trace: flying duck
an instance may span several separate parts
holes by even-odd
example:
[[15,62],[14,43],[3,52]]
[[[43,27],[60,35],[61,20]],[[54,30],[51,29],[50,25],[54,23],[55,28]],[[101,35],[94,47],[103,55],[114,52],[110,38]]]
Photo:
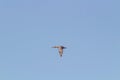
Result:
[[67,48],[63,46],[54,46],[51,48],[58,48],[59,53],[60,57],[62,57],[63,51],[63,49]]

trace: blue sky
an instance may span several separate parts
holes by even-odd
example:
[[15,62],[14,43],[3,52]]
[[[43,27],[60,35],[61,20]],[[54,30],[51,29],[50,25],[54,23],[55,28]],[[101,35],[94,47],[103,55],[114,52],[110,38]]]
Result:
[[[119,59],[120,53],[120,22],[119,24],[120,18],[120,9],[119,0],[61,0],[5,0],[1,0],[0,3],[0,80],[62,80],[116,80],[120,80],[120,57]],[[51,47],[56,45],[63,45],[68,48],[64,50],[63,58],[60,58],[57,49],[51,48]]]

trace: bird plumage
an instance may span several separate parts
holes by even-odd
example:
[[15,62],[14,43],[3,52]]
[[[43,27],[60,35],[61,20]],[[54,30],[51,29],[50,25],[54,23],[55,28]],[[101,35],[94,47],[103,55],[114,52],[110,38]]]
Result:
[[58,48],[59,53],[60,57],[62,57],[63,51],[63,49],[67,48],[63,46],[55,46],[52,48]]

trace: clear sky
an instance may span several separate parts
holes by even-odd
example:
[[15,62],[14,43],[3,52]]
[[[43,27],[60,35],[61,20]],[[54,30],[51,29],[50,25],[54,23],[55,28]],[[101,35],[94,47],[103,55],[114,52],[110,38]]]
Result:
[[[120,80],[120,4],[120,0],[0,0],[0,80]],[[63,56],[61,59],[58,53],[58,50],[51,47],[57,45],[62,45],[68,48],[64,50]]]

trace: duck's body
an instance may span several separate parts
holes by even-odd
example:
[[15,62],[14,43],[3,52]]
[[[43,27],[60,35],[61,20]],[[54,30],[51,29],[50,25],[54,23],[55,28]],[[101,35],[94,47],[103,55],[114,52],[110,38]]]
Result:
[[60,57],[62,57],[63,51],[63,49],[67,48],[63,46],[55,46],[52,48],[58,48]]

